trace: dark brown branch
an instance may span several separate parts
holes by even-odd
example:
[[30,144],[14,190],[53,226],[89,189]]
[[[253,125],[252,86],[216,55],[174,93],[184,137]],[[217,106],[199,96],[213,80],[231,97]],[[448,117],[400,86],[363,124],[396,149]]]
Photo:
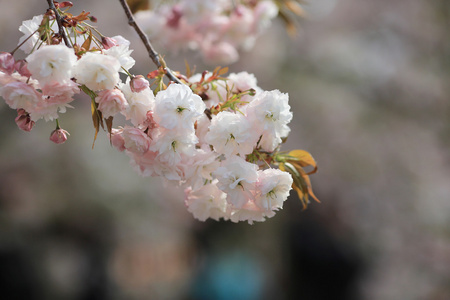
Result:
[[67,47],[72,48],[72,47],[67,37],[62,24],[61,17],[58,12],[54,4],[53,0],[47,0],[49,7],[54,11],[55,15],[59,30],[59,34],[63,39]]
[[166,71],[166,75],[170,80],[181,84],[181,82],[172,72],[166,65],[164,61],[160,56],[154,49],[151,44],[147,36],[137,24],[129,7],[126,0],[119,0],[123,8],[128,19],[128,24],[133,27],[139,36],[141,40],[144,44],[147,50],[149,55],[153,62],[158,68],[162,68]]

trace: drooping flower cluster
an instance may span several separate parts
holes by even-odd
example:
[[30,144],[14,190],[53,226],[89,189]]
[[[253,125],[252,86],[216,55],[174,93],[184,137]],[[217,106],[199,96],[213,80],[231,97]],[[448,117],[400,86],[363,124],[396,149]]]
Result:
[[[128,155],[134,168],[143,176],[159,176],[184,188],[186,208],[199,220],[214,219],[255,222],[273,216],[287,198],[293,186],[305,204],[309,195],[313,196],[308,176],[316,170],[315,162],[307,151],[286,153],[279,152],[280,145],[290,132],[288,125],[292,118],[287,95],[277,90],[265,91],[258,87],[255,76],[246,72],[234,73],[224,78],[227,69],[216,68],[213,72],[186,76],[178,74],[179,83],[170,82],[167,86],[163,81],[166,70],[161,68],[148,74],[157,87],[152,91],[149,81],[142,75],[131,75],[130,70],[134,63],[128,41],[122,37],[96,37],[84,22],[89,16],[85,13],[75,17],[66,13],[65,19],[70,47],[63,44],[54,27],[54,16],[50,13],[24,22],[21,31],[30,35],[20,40],[19,47],[29,54],[26,59],[16,61],[11,53],[0,52],[0,95],[10,107],[18,111],[16,122],[20,129],[30,131],[38,119],[56,120],[56,127],[49,139],[56,144],[64,143],[69,133],[60,127],[58,118],[70,105],[75,94],[82,92],[91,98],[92,115],[96,135],[105,122],[111,143],[116,149]],[[120,113],[128,122],[122,126],[113,128],[113,120]],[[302,169],[307,166],[314,166],[313,172],[307,173]]]
[[[52,17],[51,12],[44,15],[35,16],[30,20],[24,21],[19,30],[25,34],[19,41],[19,48],[29,55],[23,60],[15,60],[12,53],[0,52],[0,94],[11,108],[20,110],[19,115],[27,116],[30,124],[40,119],[54,120],[69,107],[74,95],[80,93],[80,85],[84,85],[93,91],[106,89],[111,90],[119,83],[119,71],[126,71],[133,66],[135,62],[130,55],[132,51],[128,49],[129,42],[121,36],[107,39],[111,42],[107,47],[99,41],[92,42],[92,33],[87,31],[83,32],[76,31],[75,27],[69,27],[70,37],[73,49],[63,45],[58,37],[56,21]],[[32,126],[20,128],[31,130]],[[81,41],[82,45],[76,43]]]
[[[269,162],[278,147],[289,132],[288,124],[292,117],[288,103],[288,95],[277,91],[262,91],[256,84],[256,80],[253,75],[244,72],[237,74],[231,74],[228,78],[214,79],[219,77],[214,73],[207,79],[200,74],[191,77],[187,84],[171,84],[151,98],[151,104],[146,110],[146,118],[133,123],[133,127],[126,126],[111,131],[112,144],[120,151],[124,151],[130,158],[137,171],[144,176],[160,176],[170,181],[174,181],[185,188],[185,202],[190,212],[199,220],[224,218],[234,221],[261,221],[274,215],[274,211],[282,207],[283,201],[287,199],[293,180],[290,174],[277,169],[267,168],[268,163],[260,160],[257,155],[264,156]],[[245,85],[246,90],[239,90],[239,86],[245,79],[252,79]],[[128,95],[127,100],[138,96],[141,92]],[[201,92],[203,99],[194,92]],[[129,89],[129,83],[121,88]]]
[[245,0],[237,1],[221,0],[217,1],[201,0],[181,0],[174,3],[166,3],[162,1],[151,10],[139,11],[136,16],[138,21],[152,40],[158,40],[164,47],[177,51],[181,49],[189,49],[199,51],[207,62],[214,64],[229,64],[237,61],[239,57],[238,50],[248,50],[252,48],[257,37],[269,26],[271,22],[278,14],[278,8],[274,1],[268,0]]

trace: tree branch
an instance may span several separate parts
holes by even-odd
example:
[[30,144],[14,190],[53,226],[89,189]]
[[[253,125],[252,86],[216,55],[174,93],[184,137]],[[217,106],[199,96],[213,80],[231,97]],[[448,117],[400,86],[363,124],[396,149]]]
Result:
[[47,0],[49,7],[54,11],[55,15],[59,30],[59,34],[63,39],[67,47],[72,48],[72,47],[68,39],[64,30],[64,28],[61,21],[61,17],[58,12],[54,4],[53,0]]
[[164,61],[160,56],[154,49],[151,44],[147,36],[137,24],[129,7],[126,0],[118,0],[121,4],[128,19],[128,24],[133,27],[139,36],[141,40],[144,44],[147,50],[149,55],[153,62],[158,68],[162,68],[166,71],[166,75],[170,80],[175,82],[181,84],[181,82],[172,72],[166,65]]

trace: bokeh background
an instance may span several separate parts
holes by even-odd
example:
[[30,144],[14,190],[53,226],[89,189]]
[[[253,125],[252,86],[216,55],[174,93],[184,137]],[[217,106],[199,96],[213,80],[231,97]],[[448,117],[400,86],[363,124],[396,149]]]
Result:
[[[72,134],[64,145],[54,145],[47,138],[56,125],[39,121],[31,133],[21,132],[14,123],[15,111],[0,103],[0,299],[303,299],[388,300],[418,299],[441,300],[450,299],[450,14],[450,2],[446,0],[310,0],[306,7],[309,16],[301,20],[298,35],[294,40],[288,37],[281,22],[275,22],[267,34],[259,39],[251,52],[242,54],[241,61],[229,67],[232,72],[246,71],[254,73],[263,90],[278,89],[289,94],[294,117],[289,138],[283,149],[306,149],[318,160],[319,172],[312,176],[313,187],[322,204],[314,203],[304,212],[294,193],[274,218],[255,225],[197,221],[184,209],[182,191],[166,185],[157,178],[143,178],[133,171],[126,156],[111,147],[105,134],[100,134],[92,151],[93,132],[88,99],[80,98],[72,104],[76,108],[61,116],[61,125]],[[131,40],[137,65],[132,71],[145,75],[154,68],[142,45],[129,27],[117,0],[88,1],[74,0],[76,14],[86,9],[97,17],[100,31],[109,36],[121,34]],[[45,11],[47,3],[42,0],[0,1],[0,51],[12,51],[21,35],[18,29],[22,21]],[[199,71],[213,68],[202,64],[195,53],[170,54],[155,45],[172,68],[184,71],[184,58]]]

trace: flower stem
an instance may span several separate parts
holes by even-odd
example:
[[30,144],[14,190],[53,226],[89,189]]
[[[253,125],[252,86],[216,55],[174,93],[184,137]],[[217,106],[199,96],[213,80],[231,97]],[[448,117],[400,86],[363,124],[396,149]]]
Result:
[[162,68],[166,71],[166,75],[170,80],[175,82],[181,84],[181,82],[172,72],[166,65],[166,64],[160,55],[155,51],[150,42],[147,36],[137,24],[129,7],[126,0],[118,0],[121,4],[128,19],[128,24],[134,28],[147,50],[149,55],[153,62],[158,68]]
[[62,24],[61,17],[54,4],[53,0],[47,0],[49,7],[54,11],[56,19],[58,25],[59,31],[60,36],[62,37],[67,47],[72,48],[72,47],[67,37]]

